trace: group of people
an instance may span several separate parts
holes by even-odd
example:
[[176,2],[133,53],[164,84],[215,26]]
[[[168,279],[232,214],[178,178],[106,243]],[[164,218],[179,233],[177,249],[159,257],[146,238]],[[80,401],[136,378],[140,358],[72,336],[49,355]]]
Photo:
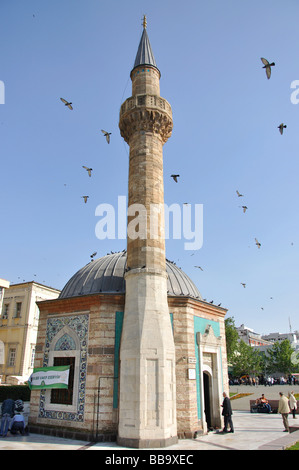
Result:
[[[281,392],[279,392],[280,397],[278,407],[278,413],[282,415],[283,422],[284,428],[284,432],[289,432],[289,426],[288,417],[291,411],[292,412],[293,418],[296,419],[297,401],[293,391],[288,394],[288,397]],[[221,433],[225,433],[229,432],[234,433],[234,428],[232,420],[232,410],[230,400],[225,391],[223,394],[224,399],[222,405],[222,415],[224,418],[224,427]],[[268,412],[271,412],[271,407],[268,401],[262,393],[262,396],[256,400],[257,404],[266,408]],[[230,429],[228,432],[228,427]]]
[[277,376],[276,378],[269,376],[259,376],[253,377],[247,376],[243,376],[239,378],[230,378],[229,383],[231,385],[249,385],[254,386],[263,385],[267,386],[278,385],[291,385],[291,386],[299,384],[298,378],[293,375],[289,375],[287,378],[282,376],[278,378]]
[[1,414],[0,437],[6,437],[9,430],[12,435],[16,435],[19,431],[23,436],[25,433],[25,420],[23,414],[24,406],[22,400],[18,400],[14,401],[13,399],[9,398],[3,401],[1,408],[2,416]]
[[280,397],[278,409],[278,414],[279,412],[282,416],[284,427],[285,427],[284,432],[289,432],[289,428],[288,417],[291,411],[294,419],[296,418],[297,402],[296,398],[293,391],[291,391],[288,395],[288,397],[286,396],[281,392],[279,393]]

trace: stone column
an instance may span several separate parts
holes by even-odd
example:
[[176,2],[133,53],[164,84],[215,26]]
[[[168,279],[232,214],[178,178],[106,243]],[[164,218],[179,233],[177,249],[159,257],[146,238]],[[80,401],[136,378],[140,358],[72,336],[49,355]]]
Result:
[[121,105],[119,126],[121,134],[130,147],[129,169],[128,217],[126,292],[124,319],[120,353],[120,389],[118,443],[126,446],[143,448],[150,447],[164,447],[177,442],[175,364],[175,352],[173,336],[167,300],[167,279],[165,253],[164,214],[163,159],[162,147],[172,133],[172,114],[170,104],[160,96],[159,84],[160,72],[156,67],[142,65],[134,68],[131,73],[132,85],[132,96]]

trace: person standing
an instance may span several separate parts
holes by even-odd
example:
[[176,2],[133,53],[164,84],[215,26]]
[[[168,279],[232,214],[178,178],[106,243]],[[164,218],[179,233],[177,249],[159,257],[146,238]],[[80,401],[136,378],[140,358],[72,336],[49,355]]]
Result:
[[15,405],[15,401],[9,398],[5,400],[4,400],[1,407],[2,415],[0,432],[0,436],[6,437],[9,429],[11,420],[14,415]]
[[292,391],[288,394],[289,400],[289,404],[291,411],[293,415],[293,418],[296,419],[296,416],[295,416],[297,408],[297,401],[294,395],[294,391]]
[[289,432],[288,414],[290,413],[290,409],[288,403],[288,398],[281,392],[279,392],[280,398],[279,400],[278,411],[282,416],[284,427],[285,427],[284,432]]
[[[234,429],[232,419],[232,411],[231,404],[230,400],[227,395],[226,392],[223,392],[223,396],[224,398],[223,402],[221,406],[223,407],[222,414],[224,418],[224,424],[223,433],[225,433],[229,432],[234,433]],[[228,431],[228,426],[230,426],[230,431]]]

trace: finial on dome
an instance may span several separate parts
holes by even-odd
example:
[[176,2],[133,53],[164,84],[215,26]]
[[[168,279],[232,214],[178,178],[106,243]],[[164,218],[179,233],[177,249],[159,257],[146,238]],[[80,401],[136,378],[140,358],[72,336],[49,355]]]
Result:
[[146,16],[145,14],[143,17],[143,28],[146,29],[147,25],[147,21]]

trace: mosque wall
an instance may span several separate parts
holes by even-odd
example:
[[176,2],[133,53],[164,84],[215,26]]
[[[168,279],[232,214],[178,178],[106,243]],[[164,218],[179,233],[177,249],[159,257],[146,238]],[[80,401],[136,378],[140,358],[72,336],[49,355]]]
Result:
[[[185,297],[169,297],[168,302],[173,318],[173,326],[176,355],[177,406],[177,424],[179,437],[191,438],[195,432],[205,432],[207,428],[205,414],[203,372],[207,371],[211,372],[211,382],[213,386],[210,399],[212,411],[212,421],[214,426],[221,427],[221,416],[220,397],[223,391],[228,389],[225,331],[224,318],[227,310],[212,305]],[[200,333],[204,339],[205,343],[198,344]],[[204,336],[206,331],[210,332],[209,324],[214,333]],[[214,360],[212,368],[208,369],[212,359]],[[204,351],[208,351],[205,356]]]
[[116,326],[119,322],[117,312],[124,310],[124,295],[94,295],[40,303],[40,319],[36,350],[35,367],[44,367],[54,365],[57,358],[74,358],[75,365],[74,370],[72,404],[53,403],[53,396],[50,390],[32,390],[31,394],[30,415],[29,423],[32,429],[39,427],[56,430],[56,434],[65,435],[76,432],[78,437],[82,438],[82,432],[88,440],[104,434],[108,436],[116,434],[118,418],[117,413],[117,399],[115,407],[115,395],[117,396],[118,380],[114,379],[115,375],[115,358],[114,349],[116,333]]
[[[30,415],[29,423],[32,429],[48,428],[59,435],[70,435],[88,439],[114,438],[117,432],[118,420],[119,353],[124,309],[124,295],[99,294],[39,303],[40,318],[36,349],[35,367],[39,367],[53,365],[54,359],[58,357],[75,358],[74,388],[73,401],[71,405],[51,403],[51,391],[32,390],[31,394]],[[201,369],[212,370],[214,389],[218,395],[214,404],[215,422],[219,423],[221,410],[217,403],[223,390],[227,390],[227,372],[224,321],[226,310],[186,297],[169,297],[168,302],[173,330],[176,356],[177,412],[178,438],[192,438],[195,432],[201,432],[205,430],[203,385]],[[210,352],[219,352],[217,357]]]

